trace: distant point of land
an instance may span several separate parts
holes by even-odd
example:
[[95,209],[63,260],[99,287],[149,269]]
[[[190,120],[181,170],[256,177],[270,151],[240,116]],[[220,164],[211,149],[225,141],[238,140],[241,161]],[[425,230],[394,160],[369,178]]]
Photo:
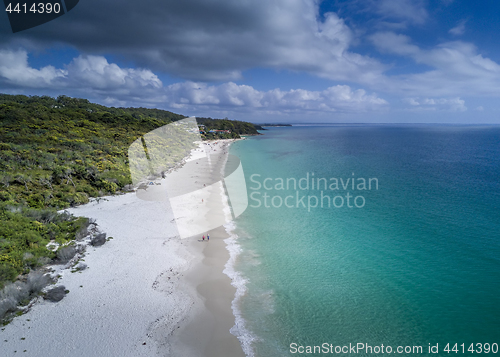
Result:
[[259,126],[264,127],[290,127],[293,125],[289,124],[275,123],[267,123],[263,124],[258,124]]

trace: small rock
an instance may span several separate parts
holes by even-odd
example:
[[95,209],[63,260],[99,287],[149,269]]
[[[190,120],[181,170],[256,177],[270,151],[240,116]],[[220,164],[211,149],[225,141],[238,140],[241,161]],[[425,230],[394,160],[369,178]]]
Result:
[[91,239],[91,245],[95,246],[99,246],[103,245],[106,241],[106,233],[101,233]]
[[133,185],[128,184],[123,187],[123,191],[131,192],[135,190],[134,189]]
[[48,300],[52,302],[57,302],[63,299],[66,294],[66,290],[65,286],[58,286],[51,289],[45,294],[44,299]]
[[67,262],[73,258],[76,255],[77,251],[76,247],[72,246],[65,246],[67,247],[62,247],[58,249],[57,254],[58,259],[62,262]]
[[80,263],[76,265],[75,269],[79,270],[80,271],[85,270],[87,268],[87,264],[80,262]]

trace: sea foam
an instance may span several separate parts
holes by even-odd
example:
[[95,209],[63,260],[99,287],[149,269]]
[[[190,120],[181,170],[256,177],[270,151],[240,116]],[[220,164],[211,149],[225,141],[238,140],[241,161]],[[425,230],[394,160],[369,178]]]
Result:
[[[223,203],[223,211],[227,222],[224,227],[229,237],[224,240],[225,244],[230,256],[223,271],[231,280],[231,285],[236,288],[235,296],[232,302],[232,310],[235,317],[235,324],[229,331],[238,338],[242,346],[243,351],[247,357],[253,357],[255,354],[252,345],[258,338],[248,330],[246,326],[246,322],[243,317],[239,307],[241,299],[246,293],[247,289],[246,285],[248,281],[234,268],[237,260],[242,251],[241,246],[237,243],[238,236],[235,232],[236,226],[232,218],[231,208],[222,182],[220,182],[221,195]],[[221,175],[223,178],[223,171]]]

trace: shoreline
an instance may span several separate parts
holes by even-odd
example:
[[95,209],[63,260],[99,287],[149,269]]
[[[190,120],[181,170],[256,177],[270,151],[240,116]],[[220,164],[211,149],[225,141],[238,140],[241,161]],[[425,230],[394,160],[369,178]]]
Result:
[[[230,255],[226,240],[231,237],[223,225],[207,232],[210,236],[210,241],[204,241],[200,239],[190,240],[190,250],[196,252],[196,258],[193,265],[185,275],[185,284],[193,290],[198,301],[186,325],[181,328],[173,342],[173,349],[184,352],[176,355],[185,357],[196,356],[219,357],[221,356],[245,357],[242,346],[237,336],[231,333],[235,325],[236,318],[233,312],[232,306],[237,289],[232,284],[232,280],[225,271]],[[216,199],[208,199],[208,209],[205,214],[205,218],[209,221],[215,219],[217,214],[223,214],[226,220],[231,220],[231,214],[224,188],[221,182],[209,193]],[[225,165],[227,160],[229,143],[224,148],[224,155],[220,158],[217,169],[211,170],[213,176],[211,181],[217,181],[223,178]]]
[[[114,238],[100,247],[88,247],[84,260],[88,268],[81,272],[71,273],[69,269],[63,271],[56,285],[64,285],[70,292],[64,299],[56,303],[51,303],[39,298],[29,312],[16,318],[0,332],[4,356],[16,355],[21,352],[25,356],[53,355],[76,356],[152,356],[156,355],[189,356],[245,356],[239,341],[229,330],[236,324],[231,307],[236,290],[231,284],[231,279],[222,272],[229,257],[224,241],[228,236],[223,227],[210,230],[211,242],[198,242],[198,238],[179,239],[173,212],[168,201],[156,202],[142,200],[132,193],[105,197],[106,199],[69,209],[70,213],[95,219],[101,231]],[[211,206],[203,210],[198,201],[193,209],[204,213],[209,220],[214,211],[222,212],[224,196],[213,188],[210,193],[215,199],[209,200]],[[206,150],[216,142],[224,155],[218,155],[217,165],[223,170],[228,149],[233,140],[202,142]]]

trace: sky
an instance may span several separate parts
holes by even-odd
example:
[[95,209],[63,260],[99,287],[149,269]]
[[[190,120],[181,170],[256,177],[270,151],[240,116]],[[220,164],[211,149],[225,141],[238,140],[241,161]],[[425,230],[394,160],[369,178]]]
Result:
[[81,97],[103,105],[159,108],[186,115],[244,120],[253,122],[296,123],[351,122],[374,123],[437,123],[500,124],[500,49],[497,36],[500,32],[500,2],[495,0],[220,0],[81,0],[72,11],[46,24],[13,34],[5,12],[0,15],[0,93]]

